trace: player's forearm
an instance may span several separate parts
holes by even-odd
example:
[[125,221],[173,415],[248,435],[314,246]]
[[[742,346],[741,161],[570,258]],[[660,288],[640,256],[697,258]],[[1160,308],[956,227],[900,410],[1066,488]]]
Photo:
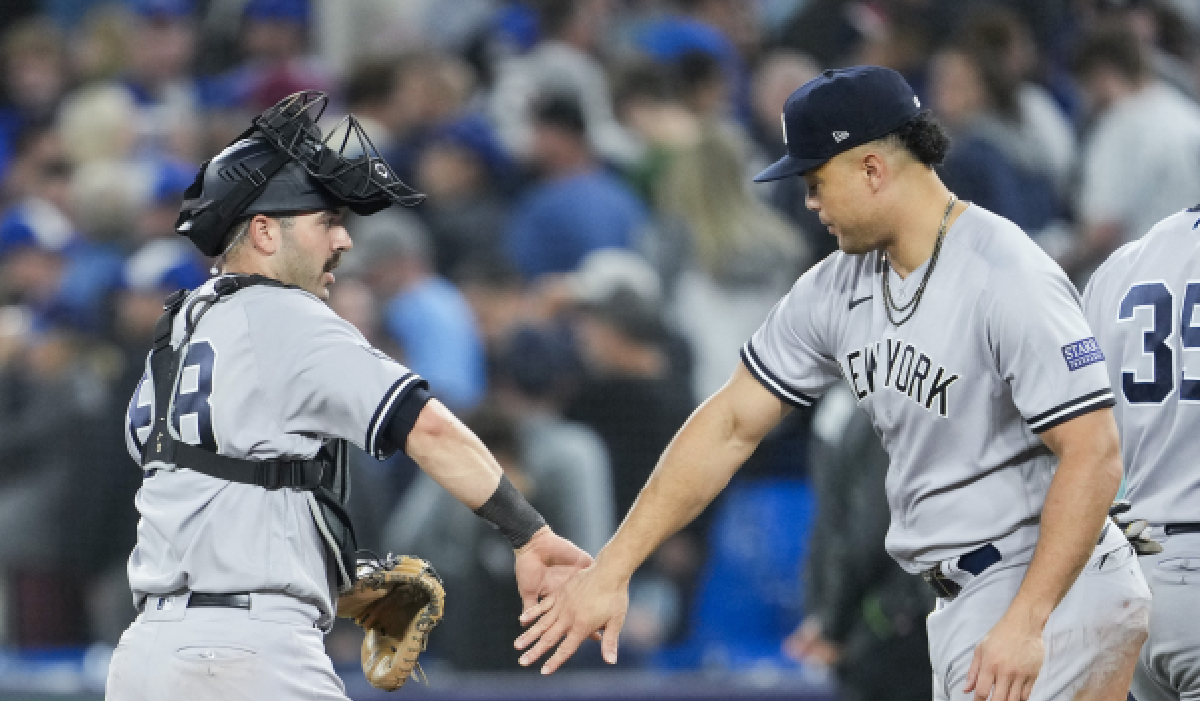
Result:
[[729,400],[719,392],[693,413],[666,450],[618,531],[597,557],[597,569],[615,579],[625,581],[669,537],[691,522],[718,494],[753,451],[763,435],[740,424]]
[[482,442],[441,403],[434,399],[428,402],[422,410],[407,439],[405,451],[426,473],[461,502],[473,510],[478,509],[495,493],[503,473],[502,469]]
[[1075,440],[1057,447],[1060,463],[1050,486],[1042,512],[1039,542],[1025,579],[1009,610],[1014,614],[1025,617],[1032,624],[1043,628],[1051,613],[1079,575],[1094,550],[1110,505],[1119,488],[1122,472],[1118,438],[1109,410],[1101,410],[1072,421],[1080,421],[1091,427],[1086,441]]

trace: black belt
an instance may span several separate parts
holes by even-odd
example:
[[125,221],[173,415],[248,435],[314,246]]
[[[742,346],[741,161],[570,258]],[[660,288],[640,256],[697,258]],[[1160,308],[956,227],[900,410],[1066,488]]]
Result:
[[1164,525],[1164,531],[1167,536],[1189,533],[1200,533],[1200,523],[1175,523]]
[[[188,608],[208,607],[250,609],[251,605],[251,598],[249,593],[220,594],[193,592],[188,599]],[[150,596],[140,602],[138,612],[144,612],[147,600],[162,597]]]
[[[999,551],[993,544],[989,543],[958,558],[957,567],[976,576],[1001,560],[1001,555]],[[953,600],[961,591],[961,585],[948,577],[942,570],[941,563],[922,573],[922,577],[930,586],[939,598]]]
[[[1001,560],[1001,554],[995,546],[990,543],[959,557],[956,567],[976,576]],[[921,573],[922,578],[929,584],[939,598],[952,600],[961,592],[962,586],[944,574],[940,563],[931,569]],[[1179,530],[1174,532],[1200,532],[1200,522],[1189,524],[1172,524],[1177,527],[1186,527],[1191,530]],[[1107,533],[1110,522],[1106,521],[1096,545],[1102,543]]]
[[223,594],[217,594],[193,592],[189,598],[188,607],[210,607],[247,609],[251,608],[251,598],[249,593]]

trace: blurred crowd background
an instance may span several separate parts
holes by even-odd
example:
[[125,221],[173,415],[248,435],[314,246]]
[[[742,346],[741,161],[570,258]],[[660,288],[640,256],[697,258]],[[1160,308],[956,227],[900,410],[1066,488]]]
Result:
[[[165,294],[206,280],[211,263],[172,230],[183,193],[201,164],[244,129],[252,116],[298,89],[320,89],[332,96],[327,124],[352,111],[403,179],[429,197],[422,205],[348,222],[355,246],[338,271],[330,304],[372,342],[428,379],[434,394],[468,421],[555,530],[595,554],[627,511],[667,442],[693,408],[728,379],[743,344],[794,280],[836,244],[806,207],[800,178],[754,186],[751,176],[784,153],[779,113],[788,94],[824,69],[870,62],[900,70],[954,138],[941,175],[956,194],[1015,221],[1082,285],[1098,262],[1164,216],[1200,201],[1200,4],[1191,0],[221,0],[4,0],[0,13],[0,643],[15,649],[113,644],[134,614],[124,573],[137,519],[132,500],[142,475],[125,451],[124,418]],[[816,414],[792,413],[700,520],[664,545],[635,578],[621,667],[734,669],[764,665],[826,666],[852,691],[902,673],[861,659],[890,660],[928,687],[921,620],[931,600],[883,554],[885,457],[845,394],[835,393]],[[363,546],[431,558],[448,583],[448,615],[429,652],[433,665],[457,670],[514,669],[517,602],[507,544],[400,456],[381,464],[361,454],[354,461],[353,508]],[[339,628],[328,642],[335,660],[357,660],[355,630]]]

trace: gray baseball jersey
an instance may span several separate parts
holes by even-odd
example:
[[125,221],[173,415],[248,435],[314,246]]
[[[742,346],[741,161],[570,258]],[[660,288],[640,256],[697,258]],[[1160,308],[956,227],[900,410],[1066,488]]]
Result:
[[[423,380],[376,349],[350,324],[337,316],[318,298],[302,290],[261,285],[224,297],[201,318],[181,359],[183,369],[170,420],[178,438],[231,457],[249,459],[311,459],[327,440],[346,439],[381,458],[380,436],[390,415]],[[154,464],[135,499],[141,518],[127,570],[135,599],[185,590],[215,593],[268,592],[288,594],[318,607],[326,624],[333,611],[331,574],[314,517],[312,493],[290,489],[268,490],[162,464]],[[153,382],[148,367],[129,405],[126,436],[129,453],[139,462],[154,412]],[[212,293],[212,279],[190,295],[174,322],[172,341],[176,348],[183,338],[186,314],[195,295]]]
[[1154,524],[1200,521],[1197,500],[1200,495],[1200,473],[1191,462],[1200,447],[1200,316],[1194,313],[1200,297],[1200,214],[1194,208],[1166,218],[1139,240],[1121,247],[1094,273],[1084,294],[1085,311],[1105,356],[1116,399],[1115,413],[1118,420],[1127,484],[1127,495],[1133,506],[1128,517],[1146,519]]
[[917,573],[1037,522],[1057,460],[1036,434],[1114,402],[1101,356],[1082,313],[1077,292],[1060,268],[1014,224],[977,206],[969,206],[948,230],[939,259],[914,317],[899,327],[888,322],[880,285],[885,269],[894,298],[902,305],[918,290],[928,262],[901,281],[878,251],[857,256],[836,252],[803,275],[742,350],[743,363],[764,386],[789,405],[806,406],[842,376],[870,417],[891,459],[886,484],[891,516],[886,548],[907,571]]

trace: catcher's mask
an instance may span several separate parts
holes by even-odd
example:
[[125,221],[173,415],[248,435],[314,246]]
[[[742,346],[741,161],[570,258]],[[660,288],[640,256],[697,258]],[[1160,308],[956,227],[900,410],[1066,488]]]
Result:
[[184,192],[185,200],[176,223],[176,232],[189,238],[207,256],[217,256],[225,250],[226,238],[235,222],[246,216],[261,213],[279,215],[346,206],[358,215],[371,215],[395,203],[410,207],[421,202],[425,197],[400,181],[353,116],[349,114],[323,138],[317,123],[328,103],[328,95],[319,91],[302,91],[289,96],[253,119],[253,125],[201,168],[193,184]]

